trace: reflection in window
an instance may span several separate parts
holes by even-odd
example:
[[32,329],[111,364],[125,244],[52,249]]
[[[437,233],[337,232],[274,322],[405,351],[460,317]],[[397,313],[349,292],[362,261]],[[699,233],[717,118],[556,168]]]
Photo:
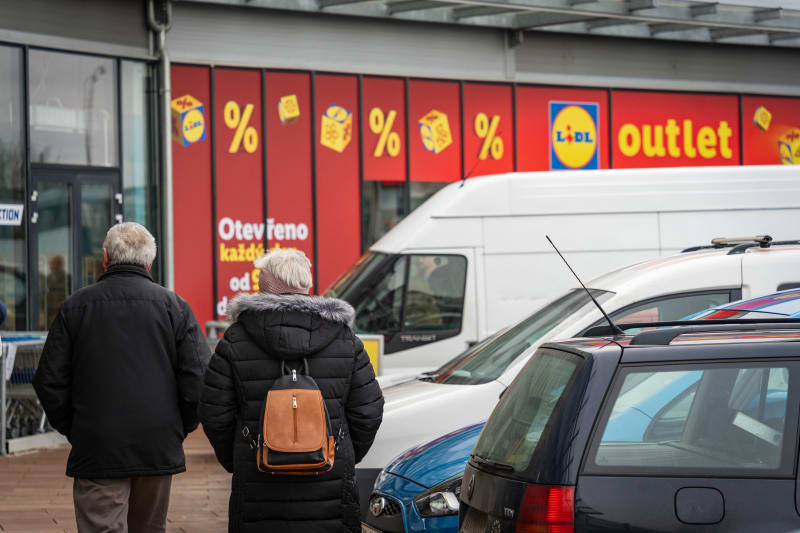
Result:
[[108,230],[112,224],[112,187],[107,184],[83,184],[81,190],[81,287],[85,287],[97,281],[104,271],[103,262],[104,257],[102,245]]
[[466,273],[466,260],[463,256],[447,255],[412,255],[406,299],[404,330],[460,330],[461,325]]
[[72,190],[69,184],[40,182],[38,186],[39,195],[38,206],[39,219],[37,224],[38,241],[39,305],[38,330],[48,330],[59,310],[62,303],[72,293],[72,214],[70,210],[72,205]]
[[[22,53],[20,48],[0,46],[0,204],[25,205],[25,151],[23,122],[22,67]],[[24,211],[19,226],[6,225],[0,226],[0,297],[8,311],[8,316],[0,326],[1,330],[26,330],[26,287],[27,283],[25,261],[25,222],[28,213]]]
[[418,207],[434,194],[449,184],[446,182],[410,182],[410,208],[412,211]]
[[405,182],[392,182],[364,181],[362,185],[363,219],[363,229],[364,233],[363,246],[368,247],[389,231],[403,218],[405,189]]
[[[155,152],[150,140],[156,137],[151,122],[151,100],[149,89],[152,82],[152,68],[145,63],[130,61],[121,61],[121,97],[123,144],[122,169],[124,210],[123,214],[126,221],[138,222],[146,227],[158,241],[159,226],[156,207],[159,201],[159,193],[158,180],[154,178],[153,156]],[[158,268],[155,264],[151,272],[157,281]],[[157,264],[159,256],[155,257]]]
[[400,324],[407,258],[400,255],[378,279],[373,279],[374,287],[370,287],[362,293],[363,297],[355,306],[356,316],[355,324],[357,332],[381,333],[399,330]]
[[611,318],[618,323],[669,321],[680,320],[696,312],[727,303],[731,300],[729,290],[717,293],[680,295],[647,302],[621,310],[611,314]]
[[[776,470],[781,467],[789,392],[789,367],[718,364],[698,366],[692,369],[648,372],[634,371],[628,372],[616,397],[594,456],[594,467],[600,471],[613,471],[629,473],[687,474],[701,472],[706,475],[709,470],[725,471]],[[631,379],[637,384],[629,387]]]
[[115,63],[110,59],[66,53],[32,50],[29,54],[29,112],[31,147],[31,161],[37,163],[71,164],[112,167],[117,165],[117,118]]

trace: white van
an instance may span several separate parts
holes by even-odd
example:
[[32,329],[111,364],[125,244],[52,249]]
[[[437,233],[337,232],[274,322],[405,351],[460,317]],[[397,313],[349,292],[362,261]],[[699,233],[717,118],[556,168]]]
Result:
[[478,178],[448,185],[419,207],[375,244],[326,294],[347,300],[356,308],[356,332],[385,335],[385,348],[381,381],[382,386],[439,366],[478,341],[525,316],[576,283],[547,242],[544,234],[549,234],[579,274],[587,280],[625,264],[675,252],[720,235],[788,234],[800,223],[800,181],[796,168],[779,166],[752,166],[515,173]]
[[[357,466],[358,483],[369,488],[381,469],[405,450],[462,427],[487,419],[501,395],[540,344],[554,339],[578,337],[590,327],[607,323],[583,289],[573,288],[512,327],[471,348],[431,373],[384,390],[385,404],[382,424],[368,455]],[[613,320],[618,323],[678,320],[695,312],[724,303],[800,286],[800,240],[769,246],[755,240],[738,245],[730,244],[722,248],[708,246],[678,254],[637,263],[591,280],[586,285]],[[796,213],[794,223],[786,229],[796,231],[800,223]]]

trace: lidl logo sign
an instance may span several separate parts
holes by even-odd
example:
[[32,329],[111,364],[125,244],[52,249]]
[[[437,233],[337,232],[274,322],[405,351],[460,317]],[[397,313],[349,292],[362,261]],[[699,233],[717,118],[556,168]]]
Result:
[[204,106],[200,101],[188,94],[171,100],[172,122],[172,136],[175,141],[183,146],[187,146],[206,139],[206,123],[204,113]]
[[553,101],[549,103],[550,143],[550,169],[599,169],[599,150],[598,127],[599,105],[594,103],[560,102]]

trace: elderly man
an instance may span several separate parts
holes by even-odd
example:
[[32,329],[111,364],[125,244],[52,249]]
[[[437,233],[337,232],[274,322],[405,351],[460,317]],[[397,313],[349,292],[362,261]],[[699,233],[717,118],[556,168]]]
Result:
[[135,223],[123,223],[110,228],[103,243],[105,272],[96,283],[77,292],[65,301],[51,326],[34,380],[34,387],[52,426],[67,437],[73,446],[67,462],[67,475],[75,478],[73,488],[75,512],[79,532],[164,532],[172,475],[186,470],[182,442],[198,424],[197,407],[210,354],[199,326],[188,304],[181,297],[153,282],[149,273],[156,254],[155,240],[143,226]]

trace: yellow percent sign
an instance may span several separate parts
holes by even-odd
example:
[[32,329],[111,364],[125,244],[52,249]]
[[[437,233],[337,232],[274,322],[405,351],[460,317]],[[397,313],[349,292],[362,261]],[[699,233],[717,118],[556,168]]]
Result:
[[371,109],[369,117],[370,130],[375,134],[379,136],[378,142],[373,153],[374,157],[381,157],[385,151],[392,157],[396,157],[400,151],[400,138],[398,133],[391,130],[398,113],[394,110],[390,110],[385,116],[383,110],[376,107]]
[[498,160],[502,158],[504,149],[503,140],[496,136],[500,120],[499,116],[495,115],[490,119],[486,114],[481,112],[476,115],[474,122],[474,129],[477,136],[483,140],[479,154],[479,160],[485,160],[491,154],[492,159]]
[[254,153],[258,147],[258,134],[254,126],[249,126],[249,122],[254,108],[253,104],[246,104],[243,111],[235,101],[229,101],[225,104],[224,111],[224,119],[226,126],[230,129],[234,129],[235,133],[228,151],[233,154],[238,152],[243,143],[246,153]]

